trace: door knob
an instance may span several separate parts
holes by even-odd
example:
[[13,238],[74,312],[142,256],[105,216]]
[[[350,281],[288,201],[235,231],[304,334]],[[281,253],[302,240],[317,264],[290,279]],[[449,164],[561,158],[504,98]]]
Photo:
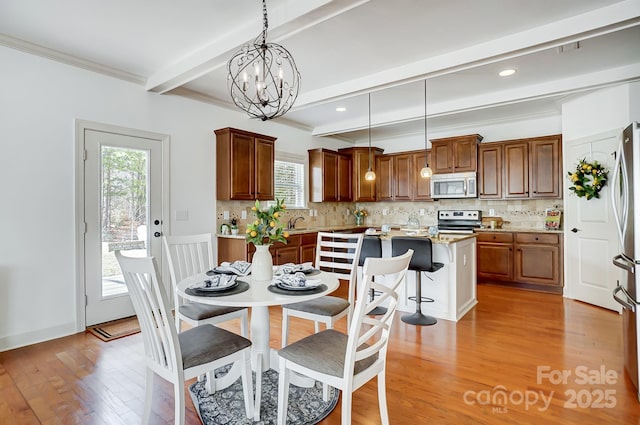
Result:
[[161,221],[157,219],[155,220],[154,221],[154,225],[157,225],[161,224]]
[[576,233],[580,230],[576,228],[573,228],[572,227],[571,232]]

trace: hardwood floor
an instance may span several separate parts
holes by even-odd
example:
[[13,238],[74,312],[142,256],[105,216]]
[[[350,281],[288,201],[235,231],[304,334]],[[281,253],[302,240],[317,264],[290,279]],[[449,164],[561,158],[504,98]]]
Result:
[[[623,369],[621,318],[618,314],[558,296],[489,285],[479,285],[479,304],[458,323],[441,320],[432,327],[414,327],[395,319],[388,356],[387,387],[390,420],[392,424],[640,424],[640,404]],[[0,353],[0,424],[140,424],[144,398],[143,348],[140,334],[105,343],[90,334],[75,335],[6,352]],[[353,424],[379,424],[376,384],[373,380],[354,394]],[[156,384],[153,407],[153,424],[172,423],[173,396],[170,384]],[[280,347],[280,309],[271,310],[272,347]],[[292,318],[292,340],[312,332],[312,324]],[[187,424],[200,424],[199,418],[187,396]],[[320,424],[327,425],[340,424],[339,404],[335,411]],[[553,380],[563,372],[569,373],[564,383]],[[601,367],[610,380],[600,384]],[[581,382],[588,371],[593,382]],[[239,324],[232,324],[226,328],[239,331]]]

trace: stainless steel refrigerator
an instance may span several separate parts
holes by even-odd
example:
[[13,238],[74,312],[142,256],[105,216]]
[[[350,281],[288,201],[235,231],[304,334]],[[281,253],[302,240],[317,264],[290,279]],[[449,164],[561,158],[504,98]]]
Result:
[[616,163],[611,180],[612,186],[612,199],[613,211],[617,226],[621,247],[621,252],[613,258],[613,264],[625,271],[625,277],[619,281],[613,293],[614,299],[623,306],[623,335],[625,355],[625,368],[634,384],[640,401],[640,393],[638,389],[639,379],[638,356],[640,337],[640,220],[636,220],[634,211],[636,199],[640,205],[640,133],[638,122],[634,122],[624,130],[620,146],[616,155]]

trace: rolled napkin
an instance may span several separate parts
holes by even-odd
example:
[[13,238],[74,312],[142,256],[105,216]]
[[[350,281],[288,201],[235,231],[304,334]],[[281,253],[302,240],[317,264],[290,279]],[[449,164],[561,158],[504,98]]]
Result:
[[287,263],[279,266],[276,271],[276,275],[287,274],[293,274],[301,272],[308,272],[313,270],[313,264],[310,262],[301,264]]
[[283,274],[275,278],[273,282],[277,286],[282,287],[286,289],[311,289],[316,287],[322,282],[319,280],[308,280],[303,272],[297,272],[293,274]]
[[251,263],[244,261],[239,260],[232,263],[226,262],[221,263],[220,266],[216,267],[213,271],[224,272],[230,272],[240,276],[245,276],[249,274],[251,269]]

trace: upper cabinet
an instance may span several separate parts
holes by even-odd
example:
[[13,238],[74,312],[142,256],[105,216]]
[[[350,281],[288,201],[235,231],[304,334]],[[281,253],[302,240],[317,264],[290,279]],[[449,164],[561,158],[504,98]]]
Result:
[[348,202],[352,202],[352,160],[350,156],[326,149],[314,149],[308,151],[309,157],[309,198],[310,202],[333,202],[337,201]]
[[481,144],[478,149],[479,167],[479,198],[484,199],[526,199],[561,198],[561,184],[562,180],[561,169],[561,134],[541,137],[502,142]]
[[224,128],[215,131],[216,137],[216,183],[218,200],[274,200],[274,145],[276,138],[232,128]]
[[371,168],[375,167],[377,156],[382,155],[383,150],[378,148],[373,147],[370,149],[367,147],[356,147],[352,148],[343,148],[338,150],[339,153],[351,157],[352,163],[352,202],[372,202],[376,201],[376,190],[378,178],[373,181],[366,181],[365,176],[371,162]]
[[413,154],[404,152],[396,154],[377,156],[376,160],[377,200],[380,201],[409,201],[413,200],[414,175],[413,164]]
[[413,160],[413,200],[427,201],[431,201],[430,178],[423,178],[420,173],[425,164],[425,156],[430,167],[433,167],[431,150],[424,151],[424,150],[412,152]]
[[477,172],[477,166],[478,144],[483,138],[478,134],[472,134],[470,135],[460,136],[437,139],[432,139],[431,141],[433,160],[433,164],[430,164],[435,174],[451,173],[456,172]]

